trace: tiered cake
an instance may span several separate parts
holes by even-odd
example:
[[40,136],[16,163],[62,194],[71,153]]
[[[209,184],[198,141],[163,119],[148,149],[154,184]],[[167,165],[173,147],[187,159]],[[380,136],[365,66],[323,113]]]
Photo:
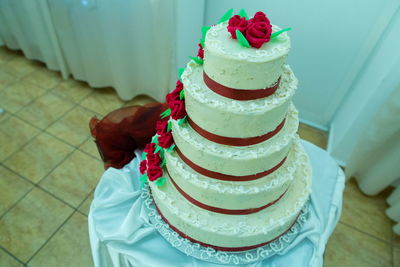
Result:
[[[247,32],[251,24],[268,19],[258,12],[253,20],[239,15],[204,30],[204,37],[199,55],[188,63],[177,84],[177,88],[167,96],[170,108],[163,114],[165,118],[157,124],[157,134],[153,139],[153,143],[146,147],[141,168],[144,180],[148,179],[155,204],[164,221],[175,231],[191,241],[223,251],[244,251],[264,245],[285,233],[294,223],[309,197],[311,184],[311,170],[308,158],[301,145],[297,134],[298,124],[298,113],[291,101],[297,86],[297,81],[291,69],[284,63],[290,48],[289,35],[283,31],[272,39],[273,33],[281,30],[272,25],[272,36],[258,48],[253,46],[251,36],[237,25],[247,21]],[[186,112],[178,104],[183,101]],[[240,35],[234,38],[233,32]]]

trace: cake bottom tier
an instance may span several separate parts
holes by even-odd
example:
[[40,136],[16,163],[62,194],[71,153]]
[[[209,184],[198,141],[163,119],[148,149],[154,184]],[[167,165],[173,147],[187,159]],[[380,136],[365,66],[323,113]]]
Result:
[[154,183],[150,183],[152,195],[156,206],[160,214],[163,218],[176,232],[192,241],[200,243],[205,246],[215,247],[221,250],[245,250],[260,246],[275,239],[286,232],[294,223],[308,199],[310,193],[312,172],[308,158],[298,165],[294,175],[294,179],[287,192],[279,202],[261,211],[246,215],[233,215],[223,214],[205,210],[190,203],[181,195],[167,177],[165,184],[161,187],[157,187]]

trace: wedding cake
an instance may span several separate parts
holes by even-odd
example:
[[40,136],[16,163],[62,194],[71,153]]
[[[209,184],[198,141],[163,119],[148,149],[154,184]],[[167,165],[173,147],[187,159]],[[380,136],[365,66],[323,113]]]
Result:
[[290,49],[289,28],[283,30],[271,24],[263,12],[258,12],[250,19],[242,9],[237,16],[230,10],[221,19],[219,23],[202,29],[203,36],[200,42],[197,56],[191,58],[185,69],[181,71],[176,87],[166,98],[169,108],[162,115],[156,126],[157,133],[145,148],[140,168],[142,183],[149,183],[153,200],[159,214],[165,222],[179,235],[193,242],[222,251],[245,251],[265,245],[286,233],[296,221],[310,194],[312,172],[308,157],[300,143],[297,133],[298,125],[298,113],[291,100],[297,88],[297,81],[291,69],[285,62]]

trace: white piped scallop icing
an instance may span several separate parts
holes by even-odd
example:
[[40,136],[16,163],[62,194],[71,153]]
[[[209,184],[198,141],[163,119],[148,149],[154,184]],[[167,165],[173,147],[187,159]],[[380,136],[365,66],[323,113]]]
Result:
[[227,209],[242,209],[257,208],[267,204],[279,198],[285,191],[293,180],[295,170],[299,160],[304,160],[305,155],[297,139],[290,152],[286,161],[280,168],[271,174],[256,180],[239,182],[223,181],[204,176],[198,173],[185,164],[175,152],[170,153],[166,153],[168,173],[178,186],[193,198],[200,202],[210,206]]
[[219,144],[208,140],[201,136],[196,132],[187,124],[183,125],[179,125],[176,121],[172,120],[172,132],[175,143],[180,150],[189,160],[206,169],[221,173],[239,176],[253,174],[262,172],[272,168],[278,164],[287,154],[293,142],[297,137],[296,131],[298,127],[298,113],[293,104],[288,112],[285,124],[281,131],[271,138],[261,143],[244,147],[238,147]]
[[186,200],[175,188],[170,181],[168,176],[164,186],[158,187],[153,183],[150,184],[153,197],[156,204],[165,218],[176,228],[198,241],[217,246],[228,247],[238,247],[256,245],[270,240],[286,231],[295,220],[308,199],[311,189],[311,180],[312,174],[307,155],[303,153],[302,160],[296,160],[296,168],[293,181],[288,190],[288,191],[278,203],[261,211],[247,215],[229,215],[213,212],[197,207]]
[[[242,47],[237,40],[232,39],[230,34],[227,30],[227,21],[211,27],[206,36],[204,52],[204,69],[208,76],[222,85],[238,89],[261,89],[269,87],[277,81],[282,72],[281,68],[285,61],[290,49],[290,39],[286,32],[264,44],[258,49],[252,47],[248,48]],[[279,27],[273,25],[273,32],[280,31]]]
[[254,100],[242,101],[230,99],[219,95],[210,90],[204,83],[202,74],[203,68],[190,60],[182,76],[182,80],[185,90],[185,104],[188,115],[196,124],[207,131],[218,135],[230,137],[251,137],[263,135],[275,129],[284,118],[297,87],[297,80],[293,74],[289,66],[284,65],[282,71],[281,84],[275,93],[268,97]]

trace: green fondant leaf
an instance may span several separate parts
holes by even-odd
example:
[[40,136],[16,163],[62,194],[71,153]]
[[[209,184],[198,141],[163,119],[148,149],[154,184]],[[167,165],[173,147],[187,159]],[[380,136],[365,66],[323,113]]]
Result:
[[233,8],[232,8],[228,10],[221,18],[218,23],[220,23],[224,22],[228,20],[232,17],[233,13]]
[[179,68],[178,71],[178,75],[179,79],[180,79],[185,69],[186,68]]
[[173,151],[175,147],[175,144],[173,144],[165,151],[169,152]]
[[172,129],[172,123],[170,120],[167,125],[167,130],[169,133]]
[[140,190],[146,182],[147,182],[148,178],[147,174],[144,174],[139,178],[140,182]]
[[178,125],[181,125],[186,122],[187,115],[182,118],[183,119],[178,120]]
[[205,40],[205,37],[208,31],[211,27],[212,26],[203,26],[201,29],[202,35],[202,39]]
[[180,93],[180,98],[181,100],[185,98],[185,92],[183,89]]
[[242,33],[237,29],[236,32],[236,36],[238,41],[241,46],[248,48],[250,47],[250,44],[249,43]]
[[166,158],[164,157],[161,163],[160,167],[161,167],[165,166],[166,162]]
[[152,141],[150,142],[157,144],[158,144],[158,135],[154,135],[152,138]]
[[194,62],[200,65],[204,64],[203,63],[203,59],[196,57],[189,56],[189,58],[193,60],[194,61],[196,61]]
[[278,36],[284,32],[291,30],[291,28],[287,28],[283,29],[274,33],[271,34],[270,39],[272,39]]
[[155,182],[158,187],[160,187],[164,185],[166,179],[163,177],[160,178],[155,181],[157,182]]
[[157,145],[155,150],[154,153],[157,153],[161,151],[162,149],[163,148],[159,146],[159,145]]
[[147,155],[147,153],[143,152],[142,155],[142,160],[145,160]]
[[204,50],[205,46],[205,39],[203,38],[201,38],[200,41],[199,41],[203,48]]
[[246,17],[244,18],[249,19],[247,14],[245,10],[243,9],[242,8],[239,12],[239,16],[242,17]]
[[161,159],[164,159],[164,151],[166,150],[162,149],[159,151],[159,155]]
[[160,114],[160,116],[162,119],[167,117],[171,114],[171,110],[169,107],[168,109],[164,111],[164,112]]

